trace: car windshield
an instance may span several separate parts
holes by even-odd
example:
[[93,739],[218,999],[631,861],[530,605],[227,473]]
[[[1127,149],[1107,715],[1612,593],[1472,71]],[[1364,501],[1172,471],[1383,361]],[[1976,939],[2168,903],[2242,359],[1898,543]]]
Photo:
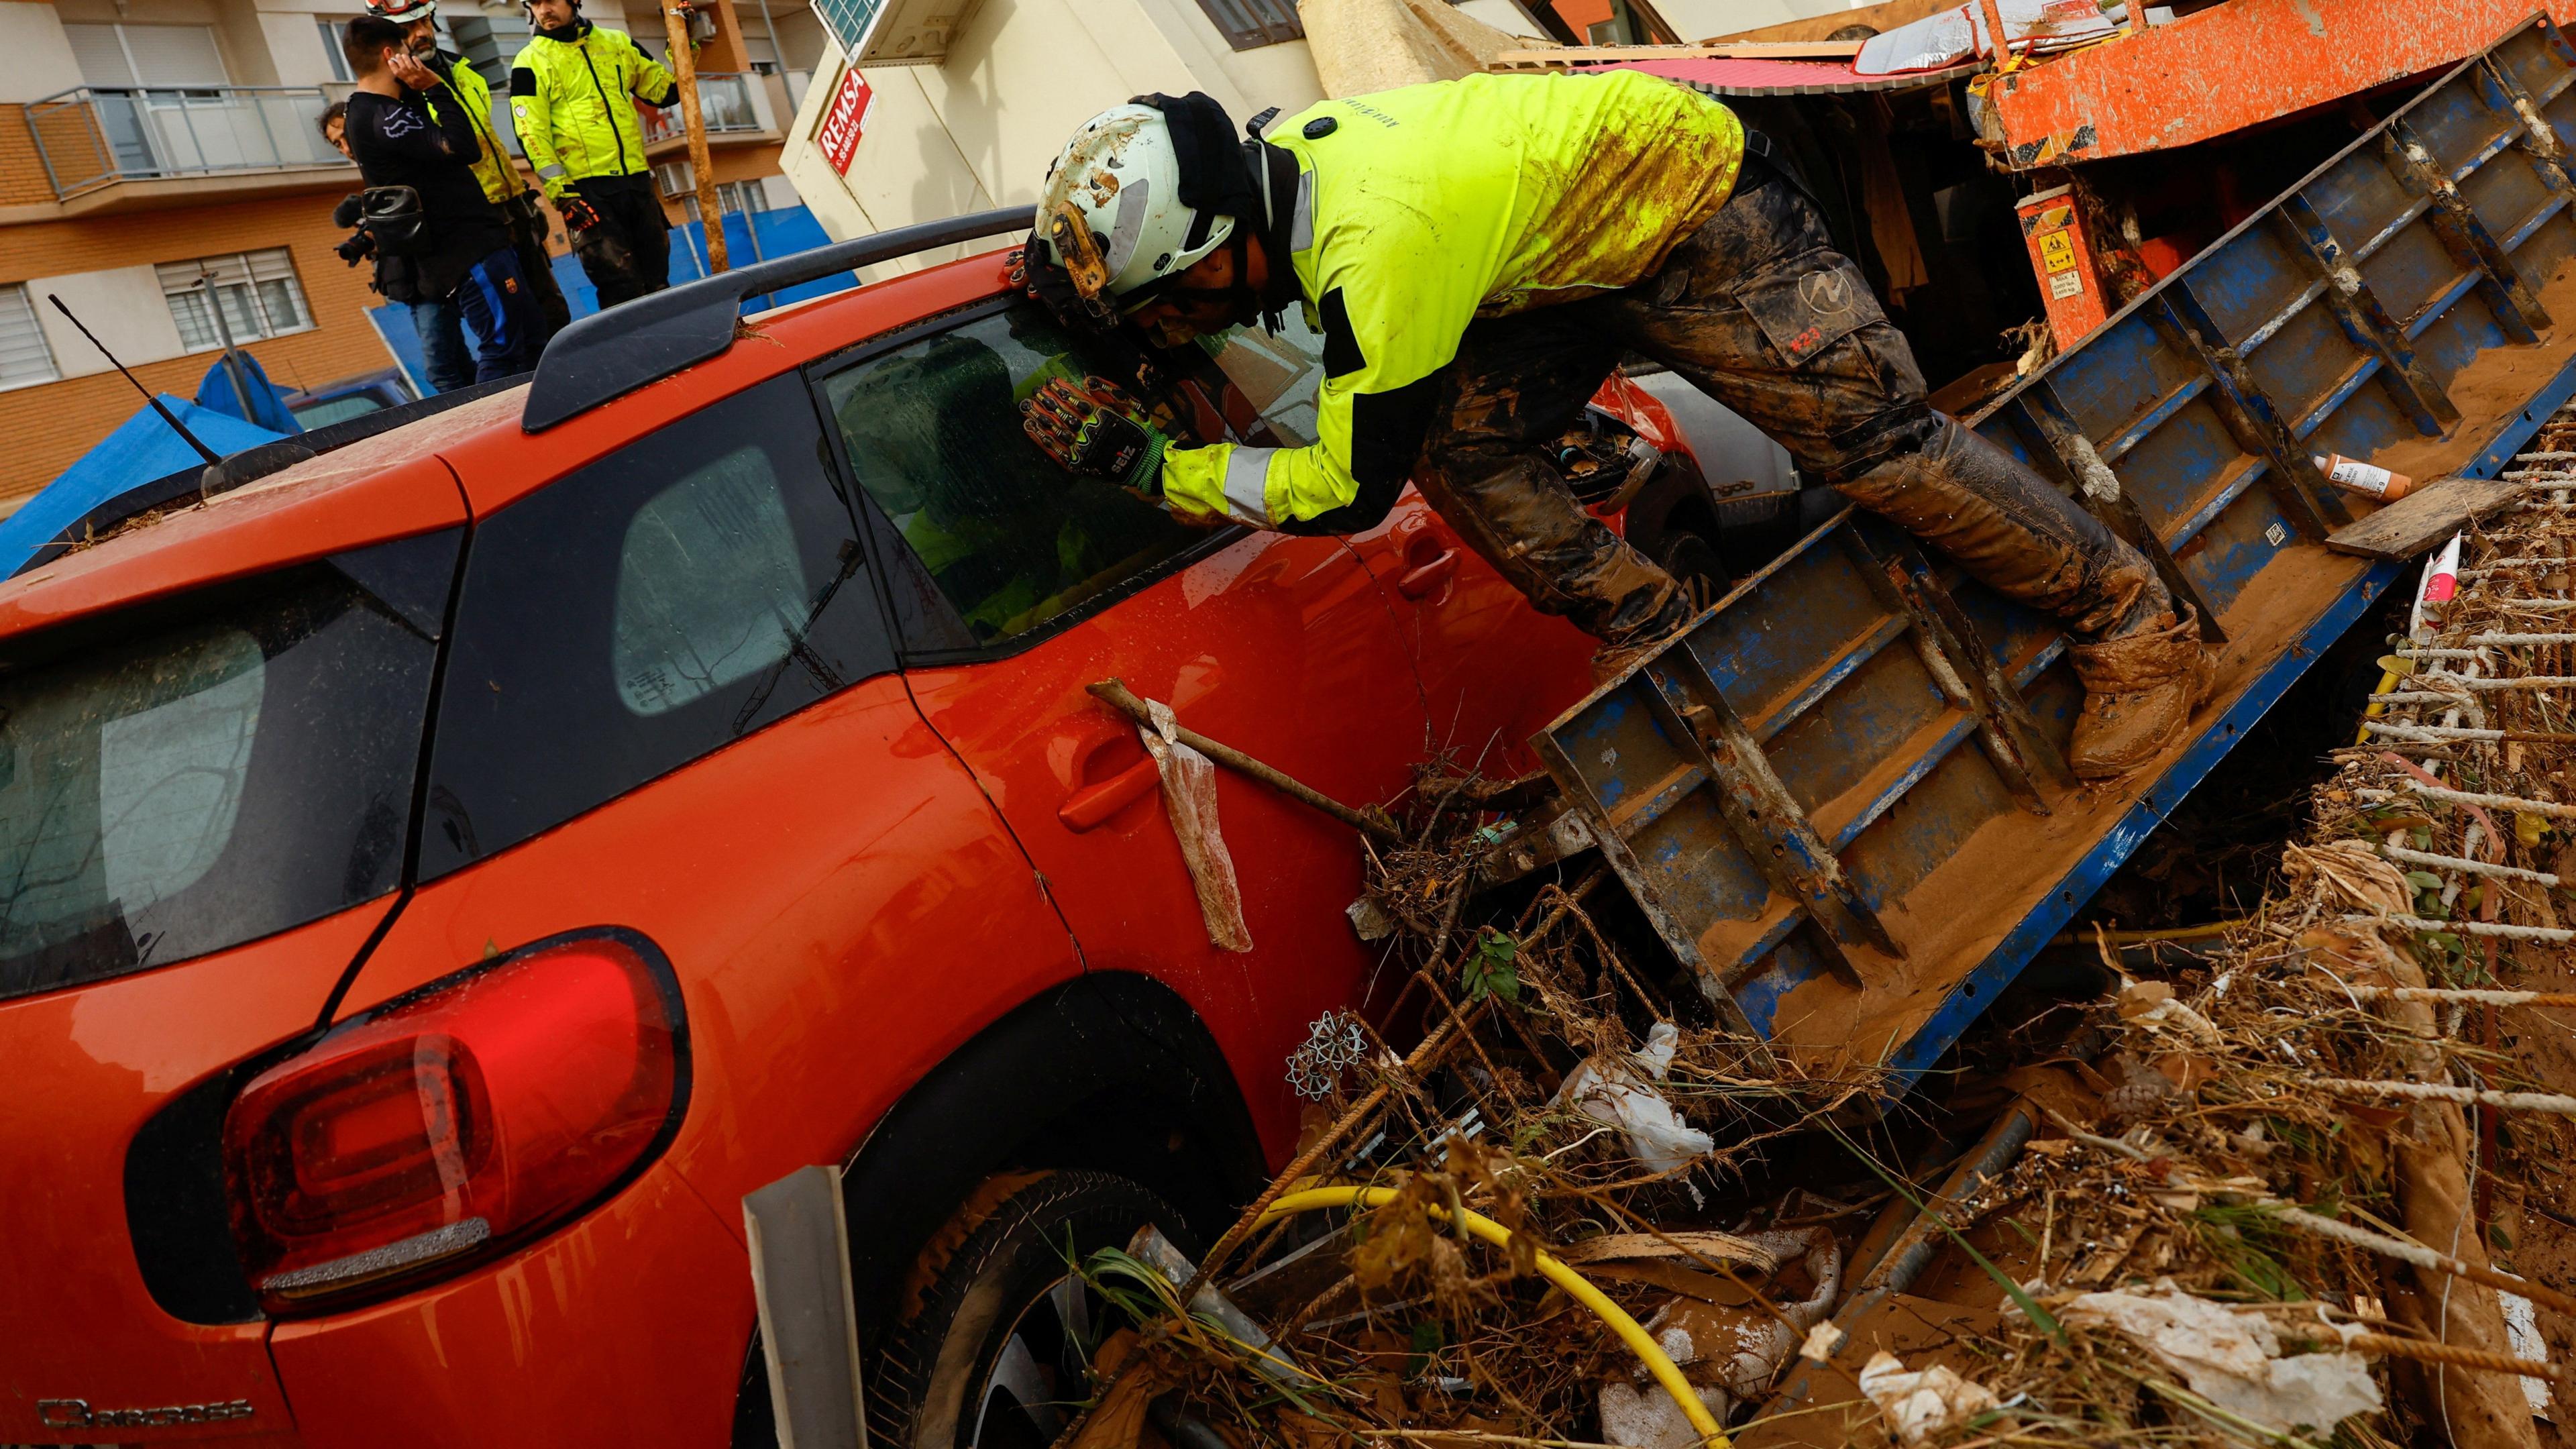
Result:
[[0,678],[0,998],[78,984],[204,954],[297,925],[392,890],[400,877],[442,599],[456,544],[450,533],[349,557],[340,568],[312,566],[248,588],[152,608],[115,634],[16,641]]

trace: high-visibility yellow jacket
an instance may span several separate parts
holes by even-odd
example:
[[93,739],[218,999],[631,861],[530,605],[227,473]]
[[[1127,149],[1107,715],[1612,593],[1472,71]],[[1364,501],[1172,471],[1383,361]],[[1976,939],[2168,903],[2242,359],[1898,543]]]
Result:
[[448,85],[428,92],[423,96],[435,120],[445,104],[461,104],[472,121],[479,151],[472,168],[488,200],[500,204],[524,189],[511,157],[499,139],[492,121],[491,93],[488,84],[467,60],[441,51],[437,69]]
[[515,57],[511,78],[511,105],[520,141],[548,198],[560,201],[574,182],[591,177],[637,175],[648,172],[641,122],[629,97],[657,107],[670,104],[677,93],[673,76],[624,33],[581,20],[571,38],[558,40],[540,33]]
[[1671,250],[1722,206],[1741,166],[1744,129],[1728,108],[1678,84],[1632,71],[1585,75],[1477,76],[1325,102],[1267,129],[1266,138],[1296,155],[1301,175],[1289,245],[1309,320],[1326,339],[1316,444],[1287,450],[1225,444],[1167,452],[1161,482],[1170,506],[1268,527],[1303,520],[1354,501],[1365,482],[1390,497],[1411,469],[1428,423],[1435,374],[1452,360],[1471,321],[1620,289],[1654,274]]

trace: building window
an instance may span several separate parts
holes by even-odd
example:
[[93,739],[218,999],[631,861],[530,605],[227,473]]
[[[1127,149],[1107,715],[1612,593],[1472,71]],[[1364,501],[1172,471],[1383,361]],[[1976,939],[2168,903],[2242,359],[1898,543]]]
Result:
[[1302,38],[1305,33],[1292,0],[1197,0],[1201,8],[1234,50],[1247,50]]
[[27,290],[23,285],[0,286],[0,389],[54,380],[59,376]]
[[224,343],[208,304],[206,277],[223,305],[223,321],[235,343],[307,330],[316,326],[287,249],[281,248],[163,263],[155,267],[165,296],[187,350],[198,351],[219,347]]
[[340,25],[329,18],[316,18],[318,36],[325,56],[329,74],[334,81],[344,83],[352,82],[354,78],[349,70],[342,45]]
[[[716,188],[721,211],[726,214],[766,212],[772,208],[767,190],[760,180],[742,180],[733,182],[719,183]],[[697,198],[693,189],[680,195],[679,199],[687,221],[695,222],[702,219]]]
[[130,25],[118,23],[66,23],[62,27],[86,84],[116,88],[149,87],[217,88],[227,84],[229,77],[211,27],[192,25]]

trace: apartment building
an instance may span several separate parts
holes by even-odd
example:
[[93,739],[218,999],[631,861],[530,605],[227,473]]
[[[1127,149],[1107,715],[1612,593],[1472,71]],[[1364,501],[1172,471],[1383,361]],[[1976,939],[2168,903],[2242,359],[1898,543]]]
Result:
[[[222,346],[217,318],[282,388],[313,387],[390,367],[393,359],[365,313],[382,300],[332,250],[344,234],[328,222],[334,203],[359,184],[355,169],[319,138],[318,115],[351,88],[335,32],[363,0],[0,0],[0,438],[0,516],[51,479],[141,405],[134,392],[47,299],[57,296],[151,389],[191,396]],[[796,203],[778,169],[783,123],[802,97],[807,69],[783,62],[780,42],[815,24],[802,2],[705,0],[696,50],[716,181],[727,211]],[[508,64],[529,33],[518,4],[447,0],[439,17],[449,41],[506,96]],[[694,183],[676,109],[646,113],[648,153],[674,224],[695,217]],[[652,5],[592,0],[591,19],[636,34],[658,57],[666,50],[664,22]],[[507,104],[494,121],[507,134]]]

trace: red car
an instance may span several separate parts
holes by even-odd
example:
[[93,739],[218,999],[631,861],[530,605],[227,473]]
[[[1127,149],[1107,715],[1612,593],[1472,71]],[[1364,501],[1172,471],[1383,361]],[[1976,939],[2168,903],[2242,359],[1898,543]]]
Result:
[[[1530,611],[1415,497],[1353,539],[1189,528],[1123,492],[1061,475],[1018,432],[1015,404],[1049,376],[1122,365],[1008,291],[995,253],[734,322],[740,296],[1026,223],[996,213],[730,273],[592,318],[557,340],[535,382],[428,401],[311,435],[318,457],[227,460],[239,487],[126,524],[0,584],[0,1061],[0,1441],[483,1446],[766,1442],[768,1405],[739,1200],[805,1163],[843,1163],[874,1426],[891,1444],[1043,1444],[1067,1396],[1062,1241],[1113,1242],[1149,1218],[1206,1241],[1286,1155],[1299,1119],[1282,1063],[1321,1012],[1365,997],[1375,959],[1343,919],[1360,879],[1347,829],[1237,777],[1217,785],[1254,949],[1214,950],[1134,728],[1083,691],[1115,675],[1197,727],[1350,802],[1389,800],[1436,748],[1496,771],[1529,765],[1519,741],[1588,688],[1589,639]],[[1289,340],[1251,335],[1176,384],[1199,433],[1297,439],[1318,367]],[[1705,487],[1683,466],[1647,490],[1659,519]],[[1615,380],[1611,400],[1667,445],[1661,409]]]

